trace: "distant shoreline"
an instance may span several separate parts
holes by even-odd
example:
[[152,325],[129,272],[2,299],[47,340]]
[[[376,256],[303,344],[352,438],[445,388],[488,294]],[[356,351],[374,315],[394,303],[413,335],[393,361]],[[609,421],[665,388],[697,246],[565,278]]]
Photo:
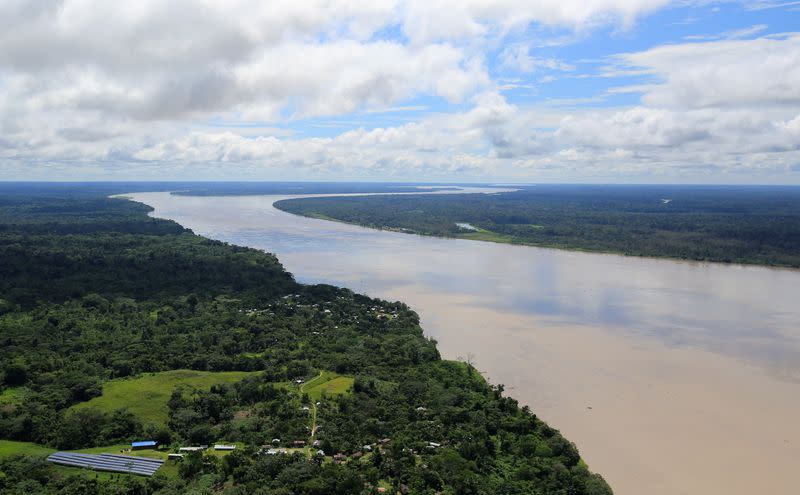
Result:
[[[441,232],[432,232],[406,227],[397,227],[389,225],[377,225],[366,222],[345,220],[314,211],[303,211],[287,208],[286,203],[305,201],[312,198],[300,197],[275,201],[273,207],[290,214],[323,220],[349,224],[371,229],[440,238],[489,242],[522,246],[586,253],[616,255],[635,258],[668,260],[697,263],[709,263],[726,266],[759,267],[793,271],[800,270],[800,265],[795,264],[763,262],[756,260],[739,260],[731,261],[713,258],[680,257],[667,254],[662,255],[626,252],[622,250],[609,249],[553,243],[530,241],[495,232],[480,228],[475,231],[456,234]],[[330,198],[346,197],[337,195]]]

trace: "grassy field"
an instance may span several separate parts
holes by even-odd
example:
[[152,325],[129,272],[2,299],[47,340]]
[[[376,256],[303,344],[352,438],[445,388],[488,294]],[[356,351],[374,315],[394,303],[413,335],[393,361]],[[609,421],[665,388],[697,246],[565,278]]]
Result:
[[[36,457],[44,457],[57,451],[55,449],[29,442],[23,442],[7,440],[0,440],[0,459],[6,458],[20,454]],[[128,449],[131,445],[125,444],[112,445],[75,450],[74,452],[93,454],[108,453],[121,453],[122,450]],[[155,450],[140,450],[127,453],[135,456],[166,460],[168,453]]]
[[514,243],[513,237],[478,228],[475,232],[468,232],[460,233],[455,237],[462,239],[475,240],[488,242],[507,243]]
[[0,459],[4,459],[15,455],[22,454],[35,457],[44,457],[56,451],[54,449],[28,442],[22,442],[6,440],[0,440]]
[[330,396],[343,394],[349,392],[352,388],[355,378],[339,375],[333,372],[323,371],[316,377],[303,384],[301,388],[301,392],[308,394],[311,399],[316,401],[324,395]]
[[[0,460],[17,455],[24,455],[43,458],[57,451],[55,449],[28,442],[21,442],[5,440],[0,440]],[[123,473],[114,473],[88,470],[76,467],[63,466],[52,464],[51,468],[54,473],[59,473],[65,476],[83,473],[100,480],[104,480],[116,477],[135,476]],[[118,454],[129,447],[126,443],[106,446],[76,450],[74,452],[94,454],[107,453],[113,453]],[[168,453],[154,450],[128,452],[129,455],[166,460]],[[177,466],[171,462],[166,462],[159,470],[160,474],[173,477],[177,476]]]
[[167,403],[173,390],[179,386],[207,390],[214,384],[233,383],[258,372],[210,372],[185,370],[170,371],[143,375],[135,378],[108,381],[104,385],[102,395],[89,401],[74,405],[70,410],[75,410],[88,407],[93,407],[106,411],[112,411],[116,409],[127,409],[138,417],[143,423],[162,424],[168,420]]
[[[55,452],[55,449],[33,443],[4,440],[0,440],[0,460],[17,455],[24,455],[43,458]],[[178,475],[176,462],[167,460],[169,451],[157,450],[138,450],[124,453],[128,455],[164,460],[165,462],[158,472],[168,477],[174,477]],[[53,464],[51,468],[56,472],[61,473],[65,476],[80,473],[85,473],[99,479],[108,479],[114,476],[136,476],[123,473],[113,473],[98,471],[92,471],[76,467],[62,466]],[[70,452],[93,454],[109,453],[118,454],[130,447],[129,443],[74,450]],[[211,448],[206,454],[220,458],[225,457],[231,451],[215,451]],[[236,442],[237,449],[245,448],[243,443]]]

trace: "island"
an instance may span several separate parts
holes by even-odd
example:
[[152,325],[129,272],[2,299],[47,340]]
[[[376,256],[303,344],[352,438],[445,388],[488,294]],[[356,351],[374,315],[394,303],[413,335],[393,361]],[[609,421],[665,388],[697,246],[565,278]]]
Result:
[[278,201],[274,206],[289,213],[408,233],[576,250],[702,261],[793,267],[800,267],[800,188],[787,186],[538,185],[519,185],[516,191],[493,194],[407,195],[301,198]]

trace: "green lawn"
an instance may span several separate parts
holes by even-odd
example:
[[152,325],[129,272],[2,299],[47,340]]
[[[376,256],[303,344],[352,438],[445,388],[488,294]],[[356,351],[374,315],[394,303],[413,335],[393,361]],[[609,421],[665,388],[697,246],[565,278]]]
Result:
[[468,232],[461,232],[456,235],[457,238],[489,242],[506,243],[513,243],[513,239],[511,236],[494,232],[481,228],[476,228],[476,231]]
[[348,393],[352,388],[354,382],[354,378],[336,374],[335,372],[323,371],[316,377],[303,384],[300,391],[308,394],[311,399],[316,401],[324,395],[330,396]]
[[33,443],[27,442],[22,442],[6,440],[0,440],[0,459],[4,459],[15,455],[22,454],[37,457],[43,457],[55,452],[55,449],[50,448]]
[[214,384],[233,383],[258,372],[212,372],[185,370],[174,370],[165,372],[147,374],[134,378],[108,381],[104,385],[102,395],[85,402],[74,405],[69,409],[74,410],[89,407],[93,407],[109,412],[118,409],[127,409],[138,417],[143,423],[162,424],[168,420],[167,403],[174,389],[182,385],[190,388],[208,390]]
[[[5,440],[0,440],[0,460],[17,455],[25,455],[43,458],[57,451],[51,448],[28,442],[21,442]],[[101,480],[105,480],[118,477],[136,476],[123,473],[115,473],[87,470],[82,468],[58,465],[52,464],[51,468],[53,472],[60,473],[65,476],[82,473]],[[129,448],[129,444],[118,444],[106,446],[75,450],[74,452],[95,454],[106,453],[119,454],[121,450]],[[127,453],[131,455],[166,460],[168,453],[154,450],[141,450]],[[167,462],[157,471],[169,477],[177,477],[177,466],[173,463]]]
[[[56,449],[29,442],[23,442],[7,440],[0,440],[0,459],[22,454],[35,457],[45,457],[52,453],[56,452]],[[120,454],[122,450],[130,448],[130,444],[117,444],[105,446],[74,450],[74,452],[93,454],[108,453]],[[155,450],[139,450],[127,453],[135,456],[152,458],[157,459],[167,459],[167,453]]]

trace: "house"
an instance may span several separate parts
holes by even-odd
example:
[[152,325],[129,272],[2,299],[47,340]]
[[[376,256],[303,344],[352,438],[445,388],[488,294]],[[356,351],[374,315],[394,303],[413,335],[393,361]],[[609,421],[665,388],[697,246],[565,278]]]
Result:
[[333,458],[334,462],[338,464],[344,463],[347,459],[346,455],[342,453],[338,453],[333,456]]
[[317,450],[316,452],[316,456],[320,457],[324,457],[325,456],[325,452],[322,450]]
[[306,444],[306,442],[302,440],[295,440],[293,443],[294,447],[301,448],[305,446]]
[[321,445],[321,441],[317,439],[312,442],[312,446],[315,447],[319,447]]
[[226,444],[215,444],[214,446],[214,450],[217,451],[232,451],[236,449],[236,445]]
[[206,449],[208,447],[204,446],[189,446],[187,447],[181,447],[179,448],[179,452],[191,452],[202,451]]
[[373,448],[372,445],[364,445],[362,448],[363,451],[367,452],[371,452]]
[[276,445],[280,444],[280,439],[278,438],[273,438],[271,443],[274,445]]
[[151,440],[145,441],[139,441],[131,443],[131,450],[137,450],[154,449],[158,446],[158,442]]
[[356,452],[351,455],[352,459],[356,460],[360,459],[363,455],[363,453],[361,452]]
[[182,460],[185,454],[175,453],[169,453],[168,456],[168,460],[176,460],[174,461]]
[[427,448],[431,449],[435,449],[441,447],[441,445],[440,443],[432,442],[428,442]]

